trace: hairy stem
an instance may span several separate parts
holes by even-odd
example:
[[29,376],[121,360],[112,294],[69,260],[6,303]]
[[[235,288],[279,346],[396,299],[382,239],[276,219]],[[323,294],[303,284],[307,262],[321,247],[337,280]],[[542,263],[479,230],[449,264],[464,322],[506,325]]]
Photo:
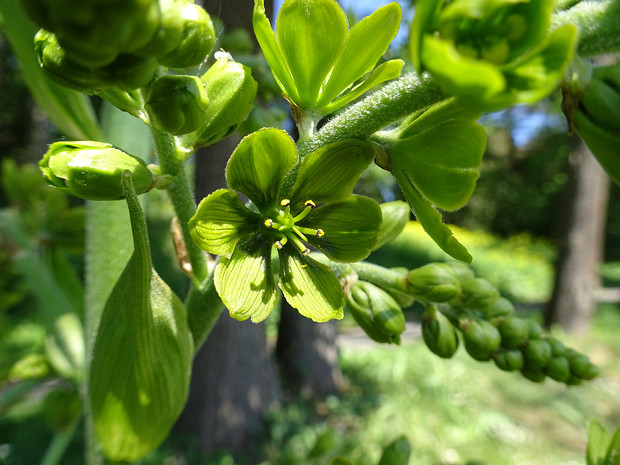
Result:
[[444,96],[428,76],[421,76],[411,73],[389,83],[329,121],[316,133],[312,137],[299,141],[299,155],[303,156],[331,143],[350,138],[359,139],[367,139],[376,132],[399,121],[412,113],[442,100]]
[[177,153],[177,147],[173,137],[169,134],[156,129],[152,129],[158,157],[159,163],[163,173],[171,175],[174,180],[168,189],[168,192],[178,218],[187,251],[187,255],[192,267],[193,284],[199,286],[208,277],[208,267],[205,253],[193,243],[189,231],[188,222],[195,213],[196,207],[191,186],[184,168],[184,163]]
[[589,57],[603,54],[620,52],[620,33],[619,29],[620,19],[620,2],[616,0],[606,0],[602,1],[582,1],[569,9],[556,12],[552,15],[551,24],[552,30],[567,24],[573,24],[579,28],[579,43],[577,51],[582,57]]

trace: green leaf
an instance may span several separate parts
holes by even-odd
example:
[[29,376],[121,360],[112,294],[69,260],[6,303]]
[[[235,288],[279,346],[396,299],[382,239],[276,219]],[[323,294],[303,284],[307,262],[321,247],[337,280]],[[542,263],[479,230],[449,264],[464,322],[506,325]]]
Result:
[[404,63],[402,60],[397,59],[395,60],[390,60],[376,67],[369,76],[349,92],[343,95],[325,107],[322,111],[323,114],[329,114],[356,99],[375,86],[383,82],[399,77]]
[[269,20],[265,14],[264,0],[255,0],[253,14],[253,29],[264,56],[271,69],[274,76],[280,87],[287,93],[291,100],[295,101],[299,101],[299,95],[291,74],[287,64],[283,57],[277,42]]
[[256,323],[265,319],[270,313],[275,305],[277,298],[277,291],[273,276],[271,260],[271,244],[246,243],[245,245],[237,247],[230,259],[221,258],[216,268],[214,280],[217,291],[232,317],[238,320],[245,320],[249,318]]
[[304,109],[308,109],[313,107],[318,97],[321,87],[347,42],[348,26],[346,17],[343,11],[335,0],[286,0],[282,6],[278,15],[276,26],[276,32],[277,42],[290,71],[299,95],[299,100],[294,102]]
[[333,69],[328,80],[317,101],[317,106],[324,106],[328,104],[350,85],[372,69],[385,52],[397,33],[400,25],[401,13],[400,7],[397,2],[392,2],[364,18],[350,29],[348,41]]
[[280,251],[280,279],[278,284],[289,304],[298,310],[300,314],[317,322],[325,322],[330,320],[343,318],[344,295],[342,287],[332,270],[326,266],[302,255],[291,247]]
[[615,433],[611,440],[608,450],[602,465],[617,465],[620,461],[620,428],[618,428]]
[[442,222],[441,214],[418,192],[405,170],[394,170],[393,173],[397,180],[403,192],[417,219],[426,232],[441,249],[449,255],[456,259],[471,264],[472,258],[464,246],[454,237],[452,232],[449,227]]
[[590,119],[590,116],[578,110],[575,116],[575,128],[578,135],[585,143],[596,158],[607,174],[616,184],[620,185],[620,158],[617,147],[620,145],[620,137],[617,132],[604,130]]
[[456,121],[433,127],[413,137],[395,142],[389,149],[390,161],[392,170],[405,172],[418,191],[429,201],[440,208],[451,211],[463,207],[471,197],[477,181],[486,143],[486,133],[480,125],[472,121]]
[[331,203],[312,211],[301,225],[307,224],[307,227],[322,229],[324,233],[323,237],[313,236],[308,236],[308,242],[314,246],[331,259],[344,262],[353,262],[362,260],[370,254],[378,238],[382,222],[381,210],[378,204],[370,198],[359,196],[351,196],[343,201]]
[[503,90],[506,85],[504,77],[499,67],[491,63],[467,57],[459,53],[452,42],[428,36],[424,36],[421,54],[421,60],[443,91],[452,95],[483,101],[489,99]]
[[534,103],[550,94],[556,87],[564,75],[566,67],[571,61],[577,41],[577,28],[572,25],[565,25],[549,35],[539,50],[523,59],[516,62],[505,69],[505,75],[507,83],[506,91],[515,95],[514,101],[521,103]]
[[226,258],[230,258],[239,240],[252,231],[260,221],[259,217],[244,206],[236,192],[226,189],[221,189],[212,193],[200,203],[194,216],[190,219],[189,226],[191,237],[199,247],[213,254],[222,255]]
[[611,442],[611,437],[609,433],[601,424],[598,420],[592,419],[589,424],[587,452],[586,457],[587,465],[602,465],[606,454]]
[[80,140],[102,140],[102,136],[96,120],[94,112],[89,100],[84,95],[61,86],[52,81],[43,73],[37,59],[33,43],[33,38],[38,28],[27,17],[20,4],[19,0],[3,0],[0,4],[0,25],[10,42],[13,50],[20,63],[21,74],[35,99],[51,120],[63,133],[72,138]]
[[343,199],[350,195],[360,175],[369,165],[373,161],[374,154],[371,146],[367,142],[351,139],[333,143],[323,147],[305,157],[300,166],[295,183],[289,196],[293,206],[298,206],[310,199],[317,204],[336,201]]
[[297,155],[295,144],[285,131],[271,128],[266,128],[255,132],[245,137],[239,144],[233,153],[227,165],[226,176],[228,187],[246,195],[259,208],[264,207],[276,201],[278,191],[285,175],[292,168],[296,161]]

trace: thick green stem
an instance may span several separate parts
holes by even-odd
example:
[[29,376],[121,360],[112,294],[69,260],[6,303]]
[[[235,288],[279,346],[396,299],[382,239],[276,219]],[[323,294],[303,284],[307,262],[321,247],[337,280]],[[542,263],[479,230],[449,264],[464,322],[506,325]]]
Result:
[[168,187],[168,192],[178,218],[188,256],[192,269],[193,284],[199,287],[207,277],[209,272],[205,252],[195,245],[190,235],[188,223],[190,219],[195,213],[196,207],[191,186],[184,168],[184,163],[178,155],[177,146],[173,137],[169,134],[152,128],[153,137],[155,142],[159,163],[163,173],[173,176],[174,182]]
[[353,268],[361,280],[368,281],[381,287],[390,288],[403,292],[407,292],[406,279],[403,274],[377,265],[365,262],[360,262],[351,264]]
[[596,1],[582,1],[569,9],[557,12],[552,15],[552,29],[568,24],[576,25],[579,30],[579,38],[578,53],[583,57],[589,57],[604,54],[620,52],[620,2],[616,0],[605,0],[600,2]]
[[316,133],[310,138],[299,141],[299,153],[303,156],[331,143],[346,139],[367,139],[376,132],[401,120],[412,113],[442,100],[444,96],[428,76],[420,77],[416,73],[411,73],[391,82],[362,100],[328,122]]

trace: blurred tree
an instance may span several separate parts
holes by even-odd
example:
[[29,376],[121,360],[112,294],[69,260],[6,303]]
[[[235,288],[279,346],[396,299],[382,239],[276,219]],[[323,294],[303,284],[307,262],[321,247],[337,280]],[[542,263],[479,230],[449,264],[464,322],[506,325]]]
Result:
[[584,332],[588,329],[589,321],[596,307],[594,291],[600,286],[598,269],[603,257],[606,213],[609,189],[609,179],[587,147],[581,140],[574,136],[570,141],[573,147],[569,160],[569,178],[564,195],[558,230],[558,249],[559,253],[556,278],[553,296],[545,316],[546,325],[558,324],[569,332]]

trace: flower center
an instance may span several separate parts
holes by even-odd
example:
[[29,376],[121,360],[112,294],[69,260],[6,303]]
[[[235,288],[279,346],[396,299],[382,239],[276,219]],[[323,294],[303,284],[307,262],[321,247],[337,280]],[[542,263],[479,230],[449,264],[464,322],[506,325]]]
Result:
[[303,210],[294,216],[290,210],[290,199],[283,199],[280,203],[281,209],[278,209],[274,218],[269,218],[264,221],[264,224],[277,239],[274,243],[277,249],[282,249],[289,240],[296,245],[302,254],[306,255],[310,253],[310,249],[303,243],[308,241],[307,236],[323,237],[324,233],[322,229],[313,229],[299,226],[297,223],[304,219],[315,206],[314,202],[311,200],[306,201]]

